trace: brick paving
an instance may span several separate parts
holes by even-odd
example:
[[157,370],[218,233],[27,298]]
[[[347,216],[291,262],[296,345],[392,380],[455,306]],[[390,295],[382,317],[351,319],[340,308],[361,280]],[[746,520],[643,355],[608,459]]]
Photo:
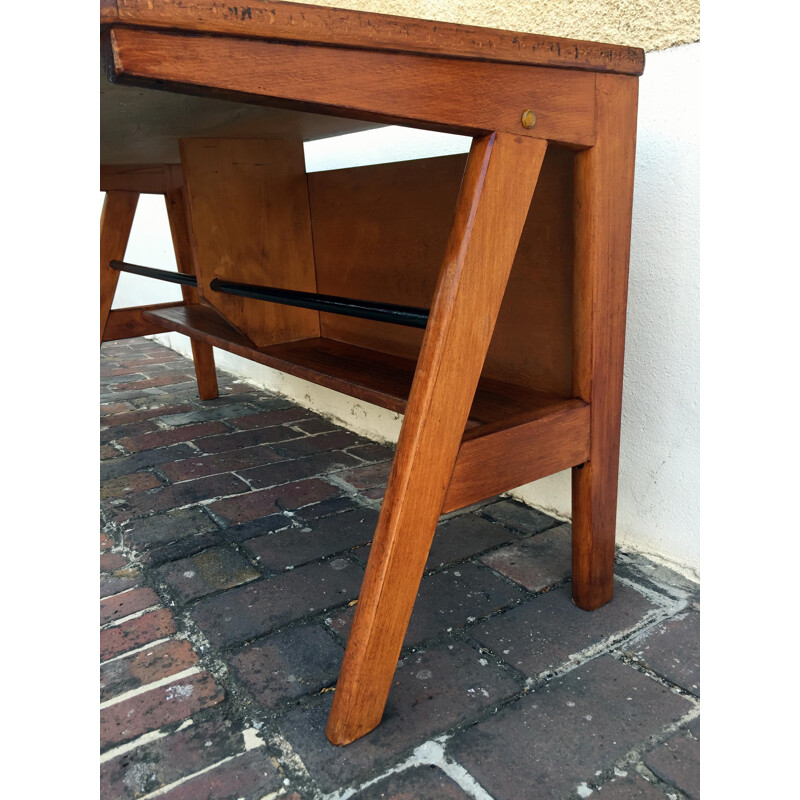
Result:
[[220,399],[198,401],[191,362],[148,339],[106,343],[101,349],[101,797],[105,800],[159,797],[165,800],[379,800],[548,800],[581,798],[692,800],[699,797],[699,595],[697,586],[637,555],[618,552],[615,600],[595,613],[581,612],[570,601],[570,525],[508,499],[499,498],[441,519],[383,721],[376,730],[346,748],[335,748],[324,739],[324,729],[392,456],[392,448],[369,441],[287,401],[238,381],[219,370]]

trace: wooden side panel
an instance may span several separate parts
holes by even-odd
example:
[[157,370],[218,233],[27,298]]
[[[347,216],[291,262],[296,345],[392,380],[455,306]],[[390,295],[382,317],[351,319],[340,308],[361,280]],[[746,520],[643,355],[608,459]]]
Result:
[[[453,156],[314,173],[308,175],[318,286],[320,293],[430,308],[449,233],[467,155]],[[320,317],[322,336],[411,358],[417,358],[424,331],[405,327],[323,313]]]
[[319,316],[316,312],[210,291],[209,284],[213,278],[315,292],[316,288],[307,188],[302,143],[298,141],[250,139],[187,139],[181,141],[181,155],[197,250],[197,269],[200,294],[237,328],[258,346],[319,336]]
[[572,214],[573,198],[573,151],[549,145],[523,232],[487,357],[484,373],[497,379],[536,388],[566,397],[572,396],[572,309],[574,241]]
[[[463,173],[465,155],[451,156],[316,173],[308,175],[319,292],[403,304],[430,307]],[[488,377],[565,396],[571,396],[573,245],[572,205],[573,152],[551,145],[546,154],[483,371]],[[416,359],[423,331],[321,313],[321,332],[326,337]]]

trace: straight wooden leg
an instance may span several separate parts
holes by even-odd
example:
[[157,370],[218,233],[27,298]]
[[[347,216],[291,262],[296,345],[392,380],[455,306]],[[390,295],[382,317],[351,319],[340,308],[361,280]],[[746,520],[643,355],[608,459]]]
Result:
[[[182,273],[196,275],[196,265],[194,248],[191,236],[190,217],[184,188],[181,184],[180,167],[172,167],[172,186],[165,196],[167,211],[178,270]],[[219,396],[213,349],[209,343],[191,338],[191,344],[198,388],[198,393],[201,400],[211,400]],[[199,298],[197,289],[182,285],[183,301],[190,304],[197,303]]]
[[195,339],[190,339],[198,387],[198,392],[200,400],[211,400],[217,398],[219,394],[213,350],[212,346],[206,342]]
[[590,461],[572,471],[573,541],[572,593],[575,605],[590,611],[612,600],[624,347],[636,129],[638,80],[625,76],[597,75],[597,140],[595,146],[575,156],[575,221],[576,243],[573,386],[575,394],[590,404],[591,422]]
[[468,159],[445,256],[373,544],[326,731],[331,743],[344,745],[364,735],[380,722],[471,404],[546,148],[545,141],[494,133],[474,141]]
[[100,225],[100,344],[104,341],[105,330],[116,289],[119,273],[108,266],[111,260],[123,260],[131,229],[139,196],[138,192],[116,191],[108,191],[105,196]]

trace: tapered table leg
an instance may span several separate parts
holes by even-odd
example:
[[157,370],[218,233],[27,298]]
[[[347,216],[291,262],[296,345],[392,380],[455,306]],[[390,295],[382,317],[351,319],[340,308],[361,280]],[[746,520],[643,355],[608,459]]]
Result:
[[[180,183],[180,167],[172,167],[174,179],[172,188],[165,195],[168,216],[176,260],[179,272],[196,275],[195,255],[191,236],[190,217],[184,188]],[[191,344],[198,388],[198,393],[201,400],[211,400],[219,396],[213,349],[209,343],[191,338]],[[183,300],[188,304],[198,303],[199,292],[194,287],[182,286]]]
[[101,217],[100,232],[100,343],[104,342],[104,334],[119,278],[119,271],[109,268],[109,262],[113,260],[123,260],[131,229],[139,196],[138,192],[110,191],[106,193]]
[[575,223],[576,241],[573,387],[575,395],[590,403],[591,422],[590,461],[572,472],[573,540],[572,592],[575,604],[590,611],[612,600],[625,328],[631,223],[638,81],[628,76],[597,75],[597,138],[595,146],[576,155],[575,178]]
[[328,723],[326,736],[335,744],[344,745],[366,734],[380,722],[405,634],[476,387],[546,148],[546,142],[503,133],[475,139],[469,155],[452,227],[365,576]]

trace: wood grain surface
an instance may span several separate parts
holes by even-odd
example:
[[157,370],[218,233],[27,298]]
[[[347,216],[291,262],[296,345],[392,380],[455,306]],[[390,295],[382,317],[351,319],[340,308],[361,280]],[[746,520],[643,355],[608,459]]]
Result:
[[125,191],[108,191],[105,196],[100,225],[100,344],[105,340],[105,331],[119,276],[119,271],[110,268],[109,262],[113,260],[123,260],[129,237],[139,197],[138,193]]
[[626,311],[636,133],[638,80],[623,76],[598,76],[598,140],[596,146],[576,156],[575,222],[576,234],[574,333],[574,394],[591,404],[591,437],[589,462],[573,471],[573,564],[572,581],[573,601],[580,607],[591,611],[612,599]]
[[122,191],[137,192],[141,194],[166,194],[172,187],[173,174],[168,165],[161,164],[133,165],[101,165],[100,174],[100,190],[104,192],[113,191]]
[[[496,130],[578,146],[592,145],[594,138],[594,73],[564,69],[451,59],[429,56],[280,43],[231,37],[194,36],[157,31],[119,28],[109,32],[109,61],[118,82],[158,87],[208,96],[294,108],[301,110],[391,124],[402,124],[455,133],[480,135]],[[522,113],[529,108],[535,111],[537,122],[531,130],[522,126]]]
[[475,140],[470,152],[428,324],[336,690],[326,732],[331,743],[342,745],[361,737],[380,722],[402,644],[484,360],[546,148],[546,143],[533,139],[496,134]]
[[182,305],[181,303],[162,303],[157,304],[110,310],[104,334],[104,341],[108,341],[140,337],[174,330],[170,323],[164,320],[145,316],[146,312],[166,310]]
[[[164,167],[169,175],[169,187],[165,194],[166,207],[178,272],[197,275],[197,248],[192,229],[189,209],[185,189],[182,183],[182,169],[178,166]],[[212,345],[200,339],[191,338],[191,346],[200,400],[210,400],[218,397],[219,393]],[[197,303],[200,298],[199,290],[193,287],[182,285],[181,290],[185,305]]]
[[[174,330],[254,361],[401,414],[405,414],[417,361],[329,339],[317,338],[259,347],[226,321],[224,317],[207,305],[167,304],[164,308],[154,307],[144,317],[167,330]],[[521,386],[481,377],[470,409],[468,427],[491,423],[547,406],[563,398],[528,389]]]
[[[465,154],[312,173],[308,176],[318,288],[320,292],[430,308],[464,170]],[[564,148],[549,145],[523,231],[482,373],[485,377],[570,398],[572,391],[572,306],[574,243],[572,217],[574,152]],[[322,336],[416,360],[424,334],[418,330],[324,313],[320,315]]]
[[215,278],[314,292],[316,285],[307,188],[302,143],[298,141],[255,139],[210,139],[196,138],[181,141],[182,162],[197,251],[197,275],[200,294],[233,325],[258,346],[319,336],[319,312],[211,291],[210,283]]
[[544,407],[467,431],[460,447],[441,512],[447,513],[582,463],[587,460],[589,453],[590,417],[589,407],[579,399],[554,402]]

